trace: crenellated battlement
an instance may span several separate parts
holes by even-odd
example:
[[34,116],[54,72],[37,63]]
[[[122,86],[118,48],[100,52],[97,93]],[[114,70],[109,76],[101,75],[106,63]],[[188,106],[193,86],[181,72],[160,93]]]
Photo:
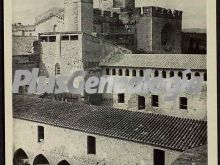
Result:
[[106,18],[111,17],[111,11],[103,11],[103,16],[106,17]]
[[108,17],[119,18],[119,14],[115,12],[105,10],[101,10],[96,8],[97,9],[93,9],[94,13],[94,16],[97,16],[102,17],[100,16]]
[[93,9],[94,16],[101,16],[102,15],[102,11],[100,9],[94,8],[96,9]]
[[130,13],[133,17],[150,16],[162,18],[178,19],[182,19],[182,13],[184,12],[177,10],[172,11],[171,9],[160,8],[162,7],[147,6],[149,7],[142,7],[134,8]]
[[119,19],[119,14],[115,12],[105,10],[95,9],[93,11],[94,17],[94,21],[95,23],[106,22],[117,22],[121,19]]

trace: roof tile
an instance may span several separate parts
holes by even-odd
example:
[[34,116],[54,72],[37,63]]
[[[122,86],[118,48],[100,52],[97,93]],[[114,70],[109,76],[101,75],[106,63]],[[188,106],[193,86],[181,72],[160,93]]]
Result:
[[207,64],[206,55],[190,54],[119,54],[109,58],[109,57],[103,60],[100,64],[100,66],[113,67],[124,67],[129,68],[127,67],[147,68],[162,68],[169,69],[173,68],[180,69],[198,69],[205,70]]
[[128,111],[108,107],[87,105],[80,103],[68,103],[33,97],[35,98],[24,96],[14,96],[13,101],[13,114],[14,118],[17,118],[51,125],[100,135],[107,136],[114,138],[146,144],[153,145],[160,147],[181,151],[207,144],[207,122],[189,119],[145,113]]

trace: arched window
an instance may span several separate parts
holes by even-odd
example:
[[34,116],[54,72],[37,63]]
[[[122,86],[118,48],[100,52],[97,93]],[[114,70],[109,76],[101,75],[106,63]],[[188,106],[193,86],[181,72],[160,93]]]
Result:
[[116,75],[116,69],[112,69],[112,75]]
[[199,71],[198,73],[197,71],[195,74],[195,77],[199,77],[200,75]]
[[174,72],[172,71],[170,71],[170,77],[174,77]]
[[139,73],[140,77],[144,77],[144,73],[143,70],[139,70],[141,71]]
[[29,164],[29,159],[27,155],[24,151],[25,150],[19,149],[14,153],[13,162],[14,163],[12,164],[17,165],[21,164],[21,162],[28,164]]
[[154,73],[154,77],[158,77],[159,76],[159,72],[156,70]]
[[59,161],[58,165],[71,165],[65,160],[64,160],[60,162]]
[[191,73],[188,73],[186,76],[188,80],[191,80]]
[[166,71],[162,71],[162,78],[166,78]]
[[54,25],[53,28],[53,32],[56,32],[57,28],[57,25]]
[[122,76],[123,74],[122,69],[119,69],[119,76]]
[[49,165],[49,162],[46,158],[46,157],[41,154],[37,156],[36,157],[34,160],[33,165],[37,165],[42,164]]
[[132,76],[136,76],[136,70],[132,70]]
[[57,63],[55,66],[55,75],[60,75],[60,65]]
[[106,68],[106,75],[110,75],[110,73],[109,68]]
[[183,75],[181,71],[179,72],[178,73],[178,77],[181,77],[182,80],[183,76]]
[[204,81],[207,81],[207,73],[204,73]]
[[129,69],[126,69],[125,71],[125,75],[128,76],[129,76]]

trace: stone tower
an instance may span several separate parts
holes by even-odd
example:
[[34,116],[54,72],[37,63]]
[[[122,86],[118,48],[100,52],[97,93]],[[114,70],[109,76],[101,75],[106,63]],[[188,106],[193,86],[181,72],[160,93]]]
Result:
[[181,42],[182,20],[182,11],[176,11],[178,10],[171,11],[169,8],[168,10],[163,8],[150,6],[151,7],[135,8],[135,9],[132,14],[133,20],[135,20],[136,25],[137,37],[137,49],[144,52],[151,53],[161,53],[168,54],[181,53]]
[[91,33],[93,30],[93,0],[64,0],[64,19],[65,31],[74,32],[82,32]]

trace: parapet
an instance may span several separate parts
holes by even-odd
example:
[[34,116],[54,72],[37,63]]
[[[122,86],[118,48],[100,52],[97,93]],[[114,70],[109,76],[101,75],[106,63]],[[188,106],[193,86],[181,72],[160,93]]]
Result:
[[99,9],[93,9],[94,16],[101,16],[102,15],[102,11]]
[[93,10],[94,16],[94,21],[95,23],[108,22],[118,22],[119,20],[119,14],[115,12],[105,10],[95,9]]
[[177,10],[172,11],[171,9],[160,8],[162,7],[147,6],[149,7],[139,7],[134,9],[131,13],[132,16],[150,16],[162,18],[178,19],[182,19],[182,13],[184,12]]

